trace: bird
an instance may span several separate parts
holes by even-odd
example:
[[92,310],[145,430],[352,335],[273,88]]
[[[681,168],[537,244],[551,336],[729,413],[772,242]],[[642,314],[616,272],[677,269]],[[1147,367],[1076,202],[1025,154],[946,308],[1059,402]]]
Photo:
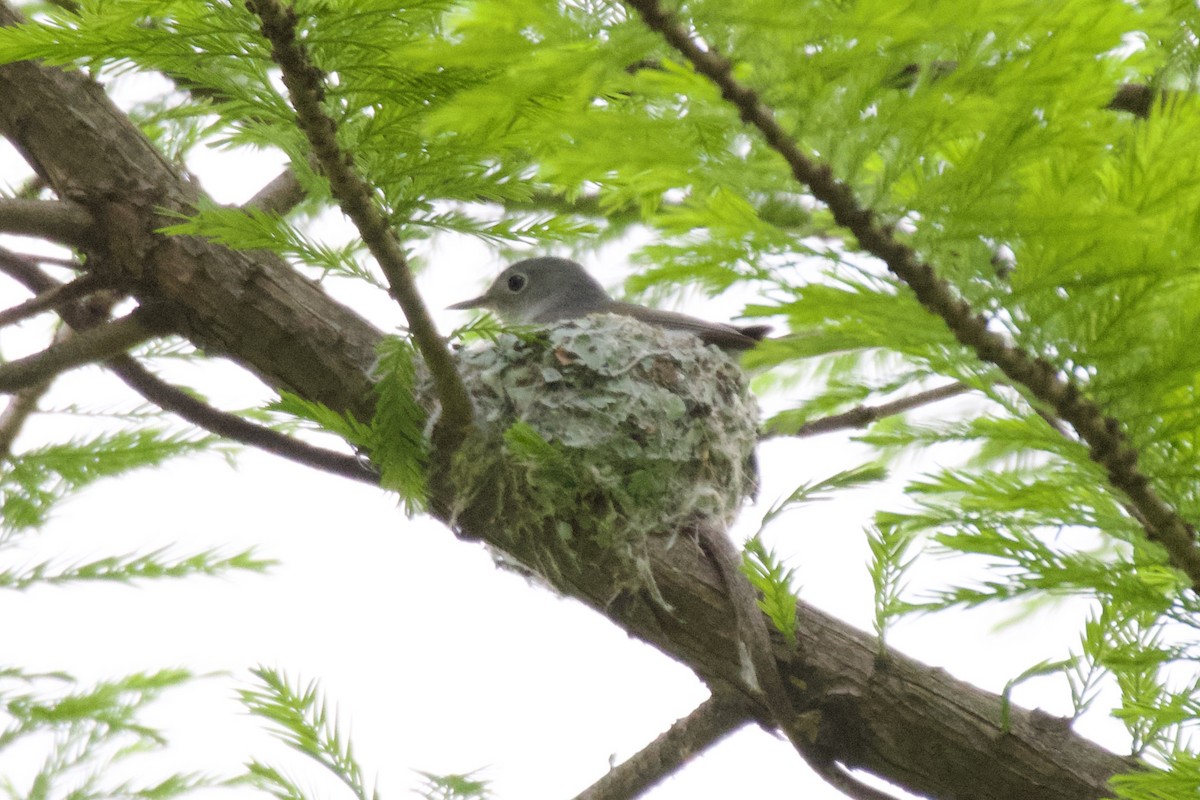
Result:
[[771,331],[770,325],[740,326],[703,320],[680,313],[655,309],[636,304],[613,300],[599,282],[578,263],[566,258],[543,256],[517,261],[501,272],[483,295],[448,306],[450,310],[489,309],[506,321],[518,323],[547,323],[584,317],[591,314],[608,313],[627,316],[655,326],[692,333],[706,343],[728,350],[738,351],[752,349]]

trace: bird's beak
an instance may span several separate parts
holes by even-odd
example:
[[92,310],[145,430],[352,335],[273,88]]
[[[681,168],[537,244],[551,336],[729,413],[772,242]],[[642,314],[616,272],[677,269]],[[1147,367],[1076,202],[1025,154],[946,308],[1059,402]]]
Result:
[[485,294],[475,298],[453,304],[447,307],[448,310],[466,310],[479,308],[487,306],[488,300]]

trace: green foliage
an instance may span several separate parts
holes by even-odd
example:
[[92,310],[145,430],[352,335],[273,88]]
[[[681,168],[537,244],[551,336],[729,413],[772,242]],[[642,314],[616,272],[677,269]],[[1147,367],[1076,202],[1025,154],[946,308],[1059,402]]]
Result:
[[485,800],[494,796],[490,789],[487,781],[473,777],[475,773],[463,774],[437,775],[425,772],[418,773],[424,778],[424,784],[420,790],[421,796],[429,800]]
[[[332,719],[316,683],[312,682],[302,688],[292,685],[281,672],[264,667],[258,667],[252,671],[258,682],[256,687],[240,690],[239,697],[250,713],[270,723],[276,736],[291,747],[315,761],[342,782],[358,800],[379,800],[379,793],[366,787],[361,767],[353,755],[352,746],[339,730],[336,718]],[[248,778],[259,787],[282,800],[298,800],[308,797],[299,787],[275,768],[257,761],[248,764]]]
[[306,421],[313,424],[318,429],[324,430],[339,436],[355,446],[367,447],[371,440],[371,428],[357,420],[353,415],[337,412],[320,403],[308,400],[286,391],[280,391],[278,399],[268,406],[269,411],[284,415],[298,421]]
[[887,631],[896,619],[911,609],[910,603],[902,599],[906,586],[906,573],[916,560],[917,555],[908,555],[913,539],[900,525],[876,524],[868,529],[867,534],[871,557],[868,567],[874,591],[874,627],[882,651],[885,644]]
[[425,433],[426,412],[416,401],[417,355],[414,345],[406,338],[385,338],[379,345],[376,372],[378,379],[376,386],[377,401],[368,448],[373,460],[380,468],[382,485],[399,493],[409,514],[424,508],[428,454],[428,443]]
[[796,605],[798,601],[797,591],[793,588],[795,581],[795,571],[785,566],[776,553],[765,545],[758,535],[745,542],[743,553],[743,570],[754,587],[762,596],[759,601],[760,607],[790,644],[796,644],[796,626],[797,622]]
[[[381,800],[377,789],[367,787],[362,767],[354,755],[352,744],[341,730],[336,712],[331,713],[314,680],[302,687],[292,682],[280,671],[264,667],[252,669],[257,685],[239,691],[240,699],[251,714],[268,722],[276,736],[290,747],[313,760],[343,784],[357,800]],[[492,796],[487,781],[474,777],[475,773],[439,775],[421,771],[423,783],[417,792],[430,800],[484,800]],[[245,781],[281,800],[313,800],[314,795],[278,768],[254,759],[247,766]]]
[[1162,770],[1138,771],[1112,777],[1110,784],[1118,800],[1159,800],[1189,797],[1195,794],[1200,784],[1200,756],[1185,750],[1173,751]]
[[320,269],[323,275],[331,274],[360,279],[383,289],[383,283],[356,258],[363,250],[361,241],[335,247],[312,241],[302,230],[276,215],[253,208],[227,208],[208,205],[181,223],[163,228],[160,232],[175,235],[200,235],[234,248],[269,250],[293,260],[304,266]]
[[1001,730],[1008,733],[1011,729],[1011,695],[1013,690],[1022,683],[1033,678],[1057,673],[1069,668],[1075,663],[1072,659],[1063,661],[1043,661],[1028,668],[1018,675],[1007,682],[1002,693],[1002,711],[1000,723]]
[[102,478],[117,476],[135,469],[159,465],[169,459],[211,448],[219,442],[216,438],[168,433],[150,427],[99,435],[91,438],[33,448],[8,458],[0,475],[0,541],[17,531],[42,525],[57,502],[69,495]]
[[[61,673],[29,673],[14,667],[0,669],[0,762],[6,752],[20,755],[27,764],[39,764],[25,787],[6,782],[5,790],[12,797],[90,800],[124,800],[131,797],[146,800],[170,800],[199,789],[223,785],[218,781],[194,774],[172,773],[149,779],[147,754],[163,749],[165,740],[161,733],[141,720],[147,706],[163,693],[188,683],[193,677],[183,669],[136,674],[82,688],[71,676]],[[140,779],[120,781],[105,777],[119,770],[137,769]]]
[[[581,251],[637,224],[646,228],[630,292],[665,294],[689,284],[711,294],[755,292],[748,315],[781,318],[792,331],[747,354],[745,364],[768,374],[759,384],[805,388],[768,422],[772,434],[789,435],[813,419],[955,380],[972,388],[973,405],[882,420],[857,437],[907,490],[904,504],[879,510],[867,533],[879,636],[903,614],[992,603],[1020,610],[1068,595],[1088,599],[1093,609],[1074,652],[1047,653],[1027,675],[1052,667],[1064,674],[1077,715],[1093,708],[1101,686],[1116,686],[1131,744],[1169,770],[1127,777],[1114,784],[1124,798],[1189,796],[1200,782],[1186,720],[1200,703],[1196,661],[1199,603],[1073,433],[959,342],[885,269],[832,227],[767,143],[749,133],[717,91],[617,2],[302,0],[295,4],[303,41],[330,78],[325,101],[340,136],[406,243],[435,234],[463,234],[501,245],[564,243]],[[946,3],[813,0],[686,0],[673,6],[700,37],[732,60],[738,78],[756,89],[791,135],[924,259],[998,332],[1042,359],[1122,423],[1156,489],[1188,521],[1200,520],[1200,315],[1199,116],[1194,96],[1200,11],[1189,3],[1009,0],[972,5],[968,15]],[[313,170],[251,15],[237,2],[85,0],[78,14],[45,8],[31,24],[0,30],[0,60],[39,58],[101,73],[164,72],[179,88],[137,109],[143,127],[173,160],[201,145],[271,147],[288,156],[314,211],[329,207],[328,189]],[[0,477],[5,527],[39,525],[57,499],[92,480],[202,445],[140,432],[25,453]],[[310,419],[368,451],[411,510],[421,506],[426,455],[410,346],[394,340],[380,352],[380,416],[367,428],[318,406],[287,397],[277,408]],[[205,207],[171,232],[207,236],[240,248],[265,248],[325,271],[368,280],[357,243],[319,244],[302,225],[253,212]],[[767,523],[794,505],[883,481],[883,467],[872,466],[802,485],[767,514]],[[1144,120],[1106,107],[1123,81],[1176,90]],[[773,617],[783,618],[788,571],[765,550],[751,559]],[[948,585],[912,586],[913,568],[929,557],[955,558],[960,577]],[[516,425],[503,438],[516,454],[551,463],[551,444]],[[272,784],[280,796],[301,796],[280,779]]]
[[760,532],[784,513],[799,505],[830,499],[838,491],[865,487],[882,480],[888,475],[886,469],[878,464],[866,464],[836,473],[826,478],[802,483],[785,498],[775,503],[764,515],[761,523]]
[[408,514],[415,514],[424,507],[428,443],[425,436],[426,412],[415,400],[417,353],[408,339],[393,337],[382,340],[378,348],[379,356],[375,366],[377,403],[375,415],[370,425],[364,425],[351,415],[336,412],[321,404],[285,392],[269,407],[272,411],[314,423],[321,429],[340,436],[357,449],[370,456],[372,463],[380,472],[380,485],[399,494]]
[[252,549],[229,556],[210,550],[183,557],[170,557],[167,550],[158,550],[147,554],[137,555],[110,556],[80,564],[61,566],[51,561],[44,561],[29,567],[0,569],[0,589],[26,589],[32,586],[55,585],[102,581],[125,583],[143,579],[180,578],[196,575],[219,575],[235,570],[262,572],[273,566],[274,561],[255,558]]

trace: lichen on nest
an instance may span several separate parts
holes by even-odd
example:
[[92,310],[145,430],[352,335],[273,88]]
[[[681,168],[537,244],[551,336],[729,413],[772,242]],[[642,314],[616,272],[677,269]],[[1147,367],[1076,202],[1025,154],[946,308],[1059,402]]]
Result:
[[754,489],[753,449],[757,438],[758,412],[741,369],[732,357],[689,334],[651,326],[625,316],[601,315],[564,322],[529,335],[501,335],[494,341],[459,349],[454,356],[476,408],[476,432],[459,451],[452,473],[460,510],[483,496],[496,499],[493,520],[502,526],[513,554],[549,578],[601,559],[620,574],[624,588],[650,588],[644,545],[646,535],[677,532],[690,522],[728,523]]

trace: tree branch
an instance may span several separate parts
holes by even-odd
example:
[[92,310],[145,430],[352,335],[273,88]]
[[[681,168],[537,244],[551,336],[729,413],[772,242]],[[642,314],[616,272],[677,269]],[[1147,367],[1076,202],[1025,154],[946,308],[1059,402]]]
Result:
[[[794,724],[806,733],[809,763],[827,766],[818,772],[841,788],[846,769],[864,769],[919,795],[934,797],[969,797],[975,800],[1095,800],[1110,796],[1106,783],[1113,774],[1138,768],[1136,761],[1118,756],[1070,731],[1070,721],[1016,708],[1002,725],[1008,705],[1001,697],[975,688],[892,650],[881,652],[878,640],[801,601],[796,607],[797,646],[792,649],[773,636],[773,653],[791,701]],[[564,593],[582,600],[629,632],[691,666],[715,693],[735,692],[744,697],[745,673],[741,633],[725,581],[708,555],[680,530],[679,535],[648,536],[646,554],[658,589],[673,613],[656,613],[654,603],[611,603],[621,590],[621,577],[585,564],[558,564],[559,572],[543,576]],[[512,523],[504,501],[483,485],[461,510],[455,522],[525,564],[537,558],[539,536],[506,537]],[[549,524],[542,542],[555,540],[557,529]]]
[[[369,422],[374,411],[372,366],[380,333],[352,309],[332,302],[320,284],[299,274],[276,254],[232,251],[200,236],[164,236],[157,231],[176,220],[171,214],[191,214],[204,198],[197,184],[185,176],[179,166],[163,156],[84,72],[45,68],[30,60],[0,65],[0,132],[26,157],[52,190],[87,208],[96,220],[99,241],[87,248],[89,270],[101,271],[136,298],[168,303],[184,335],[210,353],[221,353],[275,386]],[[8,3],[0,2],[0,25],[18,24],[23,19]]]
[[19,390],[48,381],[65,371],[84,365],[108,360],[157,335],[158,331],[146,322],[146,315],[139,310],[122,318],[90,329],[52,344],[44,350],[36,354],[0,364],[0,393],[14,393]]
[[[94,213],[104,241],[89,253],[88,265],[101,261],[140,298],[166,300],[187,322],[186,335],[209,351],[223,353],[275,386],[284,386],[303,397],[370,420],[374,401],[369,373],[380,331],[268,252],[236,253],[197,237],[164,237],[154,232],[164,224],[159,209],[187,212],[200,197],[195,185],[165,160],[86,75],[25,62],[0,65],[0,132],[21,145],[56,191],[66,192]],[[776,640],[775,655],[798,714],[813,720],[813,741],[834,760],[871,771],[912,791],[932,797],[970,797],[976,800],[1091,800],[1105,796],[1108,778],[1135,765],[1071,731],[1065,722],[1018,708],[1012,709],[1008,727],[1001,729],[1004,700],[890,650],[882,657],[877,639],[802,603],[797,608],[798,648],[785,648]],[[723,582],[700,551],[680,537],[650,537],[648,558],[657,584],[677,614],[668,618],[653,616],[642,603],[614,609],[612,577],[584,568],[560,586],[629,632],[693,669],[711,684],[735,684],[739,679],[736,630]],[[497,547],[514,546],[494,523],[496,497],[479,496],[451,524]],[[18,16],[0,0],[0,24],[12,24]]]
[[296,178],[294,171],[288,167],[256,193],[245,205],[249,208],[255,208],[270,213],[285,215],[305,199],[305,191]]
[[853,800],[895,800],[888,795],[861,783],[826,753],[815,747],[811,739],[810,721],[795,713],[794,703],[788,694],[771,646],[769,624],[759,606],[757,593],[742,570],[744,559],[723,531],[701,524],[696,526],[699,546],[712,561],[721,578],[732,606],[737,634],[738,657],[755,701],[765,703],[767,707],[766,725],[782,732],[797,752],[815,772]]
[[29,417],[35,412],[40,401],[52,384],[52,379],[25,388],[14,394],[0,415],[0,463],[11,457],[13,444]]
[[413,339],[432,375],[441,410],[432,435],[435,448],[447,456],[456,450],[472,424],[473,406],[445,342],[439,335],[429,312],[418,291],[406,257],[386,218],[372,202],[370,189],[354,170],[352,156],[343,152],[337,142],[335,123],[320,107],[324,96],[323,75],[310,62],[304,49],[295,39],[295,11],[285,9],[275,0],[247,0],[247,6],[262,19],[261,32],[271,45],[272,57],[279,66],[301,128],[304,132],[342,210],[352,221],[387,278],[391,292],[403,310]]
[[184,391],[161,380],[131,357],[122,357],[111,361],[106,365],[128,385],[148,400],[199,427],[221,436],[318,470],[375,486],[379,486],[379,477],[354,456],[319,447],[234,415],[215,409]]
[[959,342],[973,349],[980,359],[992,363],[1013,381],[1026,387],[1032,395],[1049,406],[1089,445],[1092,459],[1106,469],[1110,483],[1125,495],[1146,521],[1147,537],[1164,547],[1172,564],[1189,578],[1193,591],[1200,593],[1200,554],[1193,527],[1156,493],[1148,477],[1137,468],[1138,450],[1128,442],[1119,422],[1085,397],[1075,384],[1062,379],[1051,363],[1030,354],[989,329],[986,318],[977,314],[955,289],[877,219],[873,211],[862,206],[850,187],[836,180],[827,166],[814,161],[804,154],[755,91],[734,79],[730,62],[712,50],[704,50],[672,15],[664,11],[657,0],[627,0],[642,16],[645,22],[719,88],[723,98],[736,107],[743,121],[759,130],[769,145],[783,157],[795,178],[828,206],[836,222],[852,231],[862,248],[884,262],[888,269],[911,288],[922,305],[941,319]]
[[0,198],[0,232],[37,237],[73,247],[85,247],[91,240],[95,224],[94,220],[85,208],[71,201],[59,200],[54,201],[16,198]]
[[970,391],[970,387],[960,383],[952,383],[879,405],[861,405],[844,412],[809,421],[803,424],[793,432],[768,432],[761,440],[784,437],[803,438],[846,429],[863,428],[881,419],[906,412],[916,408],[960,395]]
[[633,756],[611,770],[591,786],[576,796],[575,800],[620,800],[636,797],[683,767],[708,748],[747,723],[750,719],[742,703],[723,699],[713,695],[684,718],[677,720],[670,728]]
[[[1141,119],[1148,119],[1152,110],[1156,92],[1151,86],[1143,84],[1127,84],[1122,85],[1115,94],[1106,107],[1112,110],[1126,111]],[[1164,105],[1172,94],[1182,94],[1178,92],[1167,91],[1159,89],[1157,93],[1160,105]]]
[[[53,383],[52,379],[26,387],[14,394],[0,416],[0,464],[11,456],[14,443],[29,417],[36,412],[38,404]],[[57,342],[70,336],[70,329],[61,325],[55,332],[54,341]]]
[[0,327],[11,325],[47,310],[52,310],[66,303],[71,302],[94,290],[100,282],[90,272],[66,284],[59,285],[38,294],[24,302],[0,312]]
[[[354,456],[318,447],[208,405],[187,392],[160,379],[130,356],[121,354],[107,360],[105,365],[145,399],[195,425],[218,435],[322,471],[378,486],[378,477]],[[44,272],[15,254],[0,248],[0,268],[40,296],[64,287]],[[75,331],[89,331],[106,322],[104,316],[76,304],[59,309],[64,319]],[[0,444],[4,443],[4,426],[10,412],[29,414],[34,410],[24,395],[33,393],[35,387],[30,387],[17,395],[0,421]],[[15,430],[7,441],[10,447]]]

